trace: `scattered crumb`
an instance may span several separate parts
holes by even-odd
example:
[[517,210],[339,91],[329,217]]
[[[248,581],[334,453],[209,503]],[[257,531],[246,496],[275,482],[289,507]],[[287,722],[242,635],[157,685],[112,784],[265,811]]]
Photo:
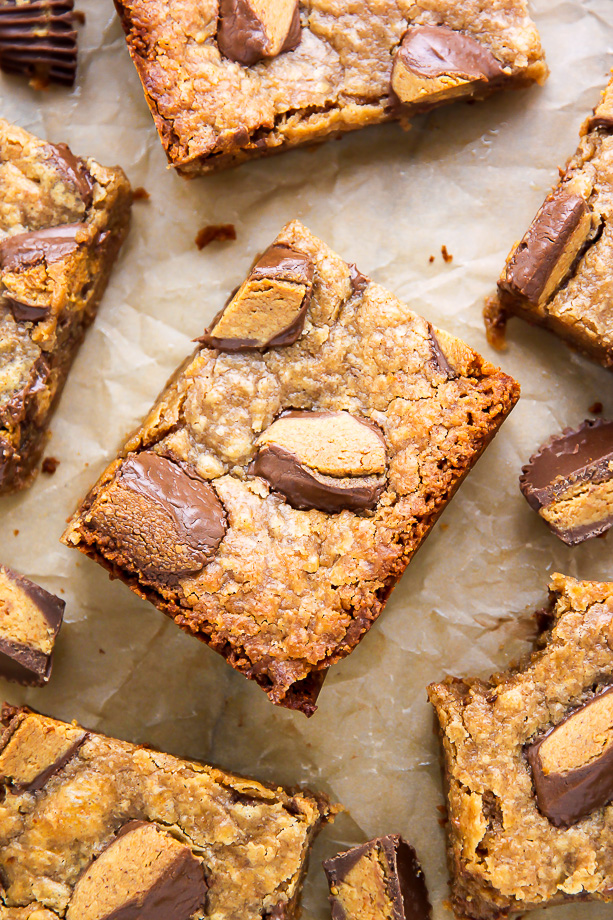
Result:
[[603,412],[603,405],[600,401],[596,401],[589,407],[588,411],[592,414],[598,415]]
[[78,10],[74,10],[72,14],[72,18],[80,25],[86,25],[86,16],[85,12]]
[[429,259],[429,263],[433,263],[435,261],[435,257],[434,255],[430,255]]
[[99,653],[103,655],[106,654],[105,650],[101,648],[99,648]]
[[58,467],[60,462],[57,458],[53,457],[47,457],[43,460],[42,467],[42,472],[49,475],[53,475],[56,471]]
[[146,201],[150,199],[150,195],[144,187],[140,186],[133,190],[133,201]]
[[449,524],[445,523],[446,522],[441,522],[440,526],[439,524],[440,530],[445,531],[449,528]]
[[449,253],[446,246],[442,245],[441,249],[441,253],[444,261],[446,262],[444,263],[450,263],[453,259],[453,255]]
[[19,529],[15,529],[13,532],[15,537],[17,537],[19,534],[20,533]]
[[437,822],[441,828],[445,828],[448,823],[448,818],[444,818],[442,817],[437,819]]
[[234,224],[224,224],[220,225],[208,225],[200,229],[197,234],[195,240],[196,245],[200,251],[213,242],[223,242],[236,240],[236,232]]

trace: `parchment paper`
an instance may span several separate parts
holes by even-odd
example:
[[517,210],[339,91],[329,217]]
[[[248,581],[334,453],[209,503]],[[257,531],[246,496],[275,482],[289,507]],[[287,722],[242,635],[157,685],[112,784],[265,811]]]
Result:
[[[417,121],[409,133],[389,125],[205,179],[186,182],[169,171],[110,0],[78,0],[85,14],[77,89],[35,93],[19,80],[1,78],[2,115],[51,140],[68,142],[77,153],[122,165],[135,186],[145,186],[152,199],[135,204],[133,228],[98,315],[76,362],[54,421],[48,453],[61,461],[55,476],[41,475],[31,491],[0,501],[0,559],[66,598],[67,612],[50,685],[26,692],[0,681],[0,692],[12,702],[25,701],[48,714],[260,777],[324,789],[349,811],[323,833],[315,849],[304,898],[306,920],[329,918],[321,858],[376,834],[400,831],[414,844],[424,865],[438,918],[450,918],[443,904],[447,895],[437,742],[424,686],[447,674],[488,676],[529,648],[531,611],[544,602],[549,574],[556,570],[590,580],[613,578],[613,535],[570,549],[553,536],[520,496],[517,481],[521,465],[549,434],[582,421],[596,400],[613,416],[613,376],[569,351],[553,337],[517,321],[511,324],[508,351],[499,356],[486,345],[481,319],[482,299],[493,287],[510,245],[524,232],[563,163],[576,147],[579,124],[597,100],[613,61],[613,3],[609,0],[535,0],[534,11],[552,72],[546,87],[498,95],[481,104],[449,106]],[[520,379],[524,396],[403,577],[381,619],[351,657],[330,672],[314,718],[275,709],[260,690],[118,582],[111,583],[102,568],[57,543],[67,517],[141,417],[231,289],[242,280],[255,252],[266,247],[285,222],[294,217],[436,324],[461,337]],[[201,225],[234,222],[239,240],[198,251],[193,240]],[[585,905],[551,909],[550,919],[610,916],[610,907]],[[447,265],[440,256],[443,243],[455,258]]]

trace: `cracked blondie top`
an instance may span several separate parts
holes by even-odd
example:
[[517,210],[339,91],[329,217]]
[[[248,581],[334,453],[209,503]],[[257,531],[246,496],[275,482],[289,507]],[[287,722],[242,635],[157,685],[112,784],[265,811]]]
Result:
[[132,920],[137,917],[165,920],[291,920],[298,915],[300,891],[311,842],[320,827],[334,811],[325,798],[303,791],[291,793],[205,765],[120,741],[26,710],[5,706],[3,714],[5,729],[0,745],[0,771],[3,795],[0,804],[0,917],[4,920]]
[[226,658],[233,667],[258,683],[276,704],[311,712],[327,667],[350,653],[380,614],[392,588],[462,480],[481,454],[518,398],[519,386],[462,342],[437,329],[340,258],[297,221],[287,225],[201,339],[201,346],[178,370],[143,423],[85,498],[62,539],[89,555]]
[[489,0],[418,0],[390,0],[378,3],[348,3],[341,0],[157,0],[116,0],[129,48],[170,163],[186,175],[199,174],[382,121],[405,118],[455,98],[480,98],[503,86],[519,86],[544,81],[547,75],[539,35],[528,14],[525,0],[492,4]]
[[613,170],[613,77],[592,116],[583,123],[579,148],[567,163],[558,184],[547,198],[522,240],[516,244],[507,259],[505,268],[498,283],[498,294],[489,300],[484,313],[490,343],[499,347],[503,344],[507,319],[514,315],[555,332],[572,346],[608,368],[613,368]]
[[458,917],[476,920],[494,920],[511,912],[572,900],[613,900],[613,865],[610,842],[613,805],[613,583],[582,582],[556,573],[551,579],[552,602],[548,617],[551,628],[538,642],[538,650],[517,668],[492,676],[489,680],[449,678],[429,687],[429,696],[438,716],[442,738],[448,811],[448,849],[454,908]]
[[109,277],[110,271],[129,228],[131,189],[122,169],[102,167],[93,160],[76,158],[65,144],[52,145],[0,119],[0,494],[30,485],[43,448],[50,415],[87,326],[92,322]]

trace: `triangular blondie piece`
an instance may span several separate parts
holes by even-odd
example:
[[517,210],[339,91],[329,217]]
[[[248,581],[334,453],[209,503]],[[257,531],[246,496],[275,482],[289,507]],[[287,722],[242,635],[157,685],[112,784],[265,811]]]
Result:
[[489,680],[449,678],[429,687],[429,697],[437,713],[442,739],[448,815],[448,848],[454,908],[458,917],[474,920],[495,920],[510,913],[570,900],[613,900],[613,875],[609,846],[613,795],[613,583],[583,582],[556,573],[551,580],[551,607],[540,614],[549,629],[538,641],[538,650],[518,667],[492,676]]
[[613,77],[603,92],[601,102],[582,126],[580,144],[574,156],[568,161],[558,184],[548,196],[522,240],[516,244],[507,259],[505,268],[498,283],[498,294],[487,303],[485,311],[486,326],[492,345],[502,345],[507,318],[514,315],[550,329],[576,348],[612,370],[613,368]]

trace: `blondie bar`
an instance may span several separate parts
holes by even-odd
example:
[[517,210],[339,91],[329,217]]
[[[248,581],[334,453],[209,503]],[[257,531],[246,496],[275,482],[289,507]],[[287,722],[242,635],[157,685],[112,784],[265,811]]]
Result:
[[528,14],[526,0],[511,0],[493,5],[489,0],[419,0],[418,4],[391,0],[373,5],[324,0],[185,0],[116,0],[129,48],[170,163],[185,175],[197,175],[386,120],[404,119],[450,100],[482,98],[501,87],[543,82],[547,74],[538,33]]
[[548,616],[550,628],[538,643],[538,650],[518,667],[484,680],[449,678],[428,688],[439,720],[443,746],[448,813],[448,848],[454,908],[458,917],[474,920],[496,920],[511,912],[574,900],[613,900],[613,865],[611,857],[613,770],[613,583],[582,582],[557,574],[551,580],[552,603]]
[[498,294],[486,303],[485,318],[488,337],[494,346],[502,344],[508,317],[514,315],[552,330],[577,349],[609,368],[613,368],[613,268],[613,107],[613,77],[603,93],[601,102],[582,126],[580,144],[574,156],[568,161],[558,184],[546,199],[524,237],[511,251],[498,284]]
[[264,920],[291,920],[298,916],[300,891],[312,839],[334,810],[325,798],[303,791],[290,793],[201,764],[114,739],[26,710],[5,707],[3,714],[5,729],[0,745],[1,800],[0,805],[0,917],[4,920],[132,920],[143,917],[164,920]]
[[128,230],[132,193],[124,173],[118,168],[108,169],[93,161],[76,158],[65,144],[53,145],[0,119],[0,494],[30,485],[44,445],[47,425],[87,326],[92,322],[114,262]]
[[330,887],[331,896],[332,920],[431,920],[431,908],[425,879],[414,850],[403,838],[396,834],[377,838],[327,860],[323,863]]
[[0,564],[0,676],[24,684],[42,685],[50,679],[54,645],[63,621],[65,602],[28,579]]
[[91,556],[263,688],[274,703],[311,713],[327,667],[350,653],[381,612],[396,581],[461,482],[498,429],[519,395],[518,385],[460,341],[432,326],[294,222],[285,228],[202,337],[199,349],[177,372],[142,425],[88,493],[62,540]]

